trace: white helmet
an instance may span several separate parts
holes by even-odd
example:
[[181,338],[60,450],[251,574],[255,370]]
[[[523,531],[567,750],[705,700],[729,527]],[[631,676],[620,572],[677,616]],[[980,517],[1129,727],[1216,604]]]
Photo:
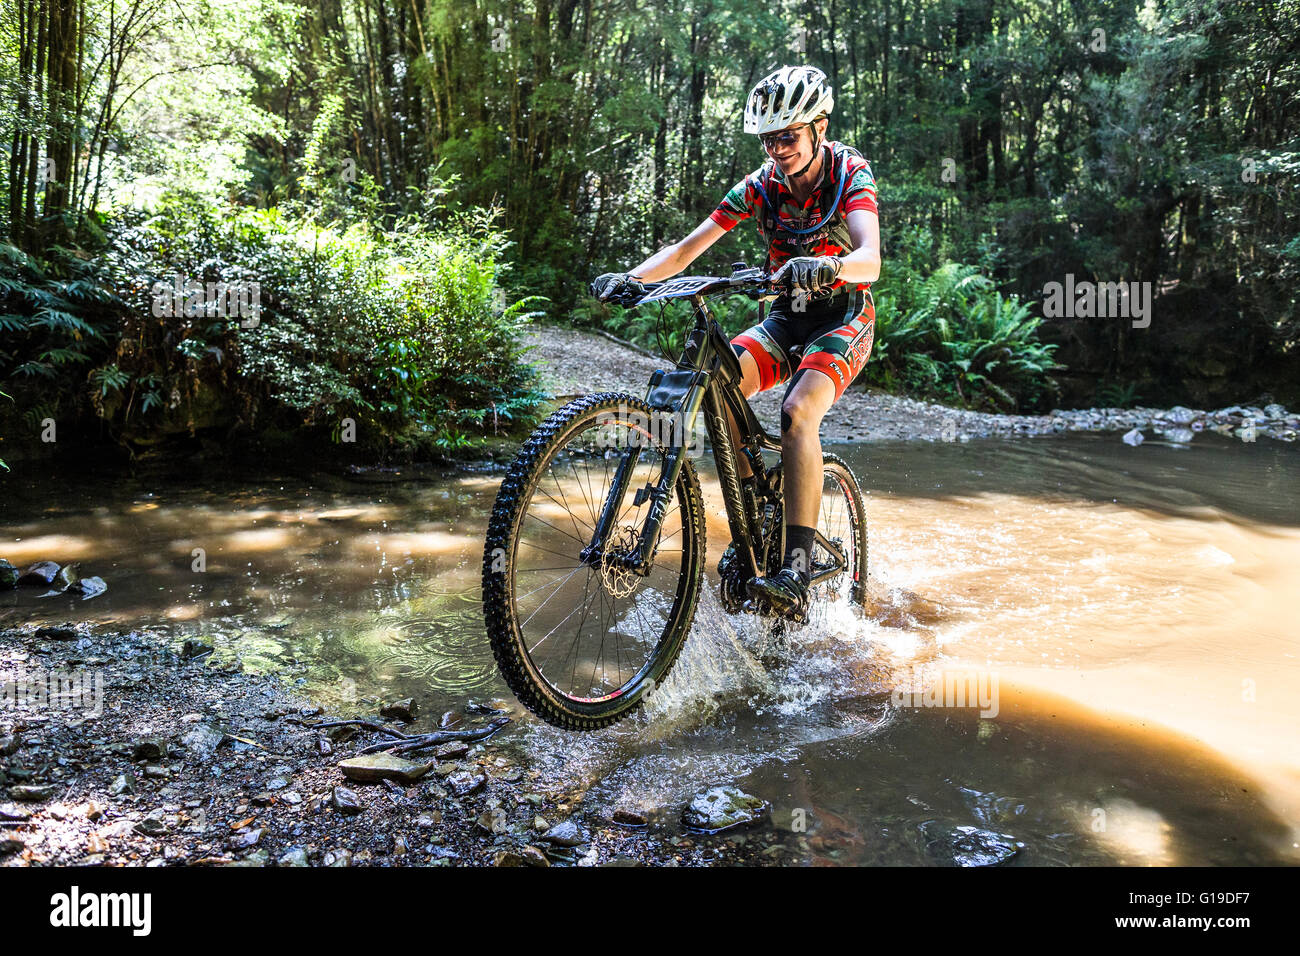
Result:
[[780,130],[796,124],[810,122],[817,117],[832,112],[834,102],[825,72],[817,68],[808,66],[785,66],[768,75],[750,92],[744,112],[744,133],[760,134]]

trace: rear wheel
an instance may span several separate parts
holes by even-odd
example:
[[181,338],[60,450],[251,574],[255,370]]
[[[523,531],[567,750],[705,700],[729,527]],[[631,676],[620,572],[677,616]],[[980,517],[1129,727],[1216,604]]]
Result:
[[[660,481],[667,453],[647,403],[628,394],[602,393],[575,400],[554,413],[525,443],[501,485],[489,524],[483,564],[483,601],[488,632],[501,673],[520,701],[541,718],[565,729],[593,730],[618,720],[635,710],[673,666],[692,623],[701,584],[705,546],[705,521],[698,479],[691,461],[684,462],[667,504],[654,560],[644,575],[628,567],[624,559],[637,550],[653,498],[644,490]],[[606,548],[592,551],[595,530],[624,458],[630,474]]]
[[818,536],[813,545],[810,563],[812,576],[828,571],[833,571],[810,588],[810,624],[825,620],[843,607],[862,607],[866,604],[868,556],[867,527],[861,491],[856,478],[846,462],[835,454],[824,453],[823,486],[817,526]]

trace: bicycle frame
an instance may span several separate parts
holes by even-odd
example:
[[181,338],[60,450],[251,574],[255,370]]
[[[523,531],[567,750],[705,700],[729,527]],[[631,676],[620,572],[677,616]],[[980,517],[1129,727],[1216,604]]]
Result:
[[[621,556],[617,563],[641,576],[647,576],[653,563],[667,507],[682,468],[686,434],[692,433],[701,410],[714,454],[732,539],[737,545],[746,579],[762,573],[756,551],[760,548],[758,515],[751,514],[743,499],[736,455],[745,454],[758,481],[760,496],[780,492],[769,481],[762,457],[763,450],[781,452],[781,442],[766,433],[740,389],[743,377],[740,362],[701,293],[688,296],[695,307],[694,324],[674,373],[655,372],[647,400],[654,412],[671,412],[681,416],[683,440],[669,445],[658,481],[638,490],[632,502],[639,507],[648,495],[654,500],[641,529],[640,544],[634,553]],[[622,455],[590,545],[581,554],[585,563],[597,565],[602,561],[640,450],[630,446]],[[814,539],[836,559],[833,566],[811,574],[812,586],[846,569],[847,555],[818,529]],[[739,448],[733,443],[725,412],[729,406],[737,422],[741,440]]]

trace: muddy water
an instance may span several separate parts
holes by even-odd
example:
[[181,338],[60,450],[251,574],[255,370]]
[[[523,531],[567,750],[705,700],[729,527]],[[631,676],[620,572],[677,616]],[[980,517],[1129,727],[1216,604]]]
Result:
[[[1274,442],[1244,445],[1201,435],[1190,449],[1149,443],[1133,450],[1109,435],[1019,441],[837,445],[863,480],[871,529],[872,606],[865,619],[842,615],[775,645],[751,617],[730,618],[718,607],[712,570],[727,534],[716,484],[706,478],[711,576],[687,649],[646,713],[595,735],[574,736],[535,722],[511,703],[519,722],[504,739],[544,774],[538,785],[567,793],[596,816],[622,804],[651,816],[650,839],[675,834],[683,801],[702,785],[728,781],[772,802],[772,822],[759,830],[707,838],[720,858],[792,863],[939,863],[957,827],[979,827],[1020,845],[1014,862],[1032,864],[1191,864],[1300,862],[1300,640],[1295,603],[1300,587],[1300,452]],[[6,479],[0,554],[16,564],[43,558],[77,561],[111,587],[94,601],[0,593],[0,623],[83,619],[205,638],[250,668],[278,671],[329,706],[366,708],[377,699],[414,695],[431,718],[472,698],[510,697],[494,670],[477,599],[482,536],[500,474],[462,472],[391,482],[325,477],[91,480],[65,477],[37,484]]]

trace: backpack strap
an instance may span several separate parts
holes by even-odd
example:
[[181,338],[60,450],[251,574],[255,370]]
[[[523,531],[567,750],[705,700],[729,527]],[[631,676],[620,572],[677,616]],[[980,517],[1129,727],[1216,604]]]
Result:
[[810,227],[799,229],[790,226],[779,216],[779,211],[769,196],[769,190],[773,188],[775,164],[769,159],[753,182],[763,202],[765,228],[773,239],[783,233],[797,238],[820,230],[836,215],[847,182],[847,165],[850,152],[861,158],[860,152],[852,146],[839,143],[840,149],[831,146],[834,157],[832,168],[832,181],[835,186],[834,198],[826,207],[824,190],[818,221]]

